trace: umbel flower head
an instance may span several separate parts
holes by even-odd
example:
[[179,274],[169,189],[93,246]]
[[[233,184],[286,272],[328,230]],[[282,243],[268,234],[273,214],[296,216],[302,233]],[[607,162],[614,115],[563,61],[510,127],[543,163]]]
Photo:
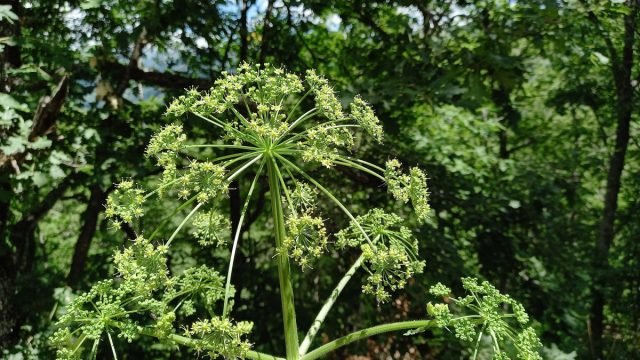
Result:
[[287,220],[288,235],[284,242],[282,251],[287,251],[293,260],[300,265],[303,270],[309,267],[311,260],[320,257],[326,248],[328,243],[328,239],[327,232],[322,219],[318,217],[314,217],[308,214],[292,215]]
[[[391,193],[403,202],[412,201],[418,219],[424,220],[429,212],[426,177],[422,171],[416,168],[411,169],[409,175],[401,174],[398,160],[390,162],[393,166],[387,170],[352,156],[355,146],[354,135],[360,129],[380,143],[383,138],[383,129],[371,106],[357,95],[346,112],[327,80],[312,70],[307,71],[305,79],[270,65],[262,67],[243,64],[236,73],[224,73],[209,91],[202,92],[191,90],[171,103],[166,113],[169,118],[176,119],[190,117],[204,121],[212,126],[221,137],[211,144],[194,144],[185,137],[182,126],[178,124],[168,125],[152,138],[146,153],[164,169],[163,181],[155,192],[162,194],[173,192],[182,200],[211,204],[218,198],[226,195],[230,181],[250,172],[256,185],[258,179],[270,171],[277,177],[287,210],[288,235],[280,250],[286,251],[293,260],[305,268],[326,249],[330,235],[326,233],[323,222],[317,214],[316,199],[318,195],[326,196],[343,210],[355,222],[355,217],[321,184],[307,173],[307,167],[317,165],[328,168],[337,167],[350,167],[374,176],[386,182]],[[406,274],[410,275],[420,269],[416,260],[416,250],[406,251],[410,247],[399,242],[379,243],[374,247],[372,241],[369,247],[362,247],[370,255],[380,252],[386,247],[385,254],[394,254],[394,259],[371,259],[370,265],[379,260],[384,260],[375,272],[381,275],[394,264],[410,270]],[[211,243],[223,244],[219,235],[226,226],[220,217],[194,214],[194,233],[203,245]],[[373,290],[383,299],[381,288],[401,288],[407,280],[387,274],[381,282],[387,285]],[[221,152],[212,158],[196,160],[189,155],[203,147]],[[405,228],[403,236],[410,237]]]
[[411,168],[409,174],[404,174],[400,171],[401,165],[398,160],[394,159],[386,162],[385,177],[389,190],[394,197],[404,203],[411,201],[418,218],[422,222],[426,221],[431,211],[428,201],[429,197],[426,174],[420,169],[416,167]]
[[[509,342],[515,349],[516,358],[520,360],[543,360],[537,350],[542,346],[533,328],[528,326],[529,318],[523,306],[507,295],[500,293],[496,288],[486,281],[480,283],[474,278],[462,278],[463,287],[471,294],[463,298],[453,297],[450,289],[439,283],[430,288],[430,294],[449,299],[455,307],[461,309],[465,314],[461,316],[454,316],[451,312],[449,307],[446,303],[435,304],[427,303],[427,313],[436,320],[438,327],[452,328],[457,338],[469,342],[476,341],[476,349],[474,354],[477,354],[479,341],[483,335],[491,336],[493,347],[494,359],[511,359],[504,345]],[[507,308],[511,308],[511,312],[507,312]]]
[[[51,338],[51,342],[57,349],[57,359],[83,359],[92,358],[101,340],[113,343],[114,338],[122,338],[130,342],[142,335],[150,335],[167,342],[171,343],[180,330],[176,322],[178,311],[193,299],[199,299],[203,307],[200,316],[207,315],[224,296],[224,278],[217,271],[204,267],[195,267],[175,276],[170,276],[166,265],[168,248],[163,244],[155,245],[146,238],[138,237],[133,244],[115,255],[115,262],[119,279],[102,281],[94,285],[91,290],[74,299],[58,322],[59,328]],[[251,323],[235,323],[230,320],[215,318],[195,322],[186,333],[193,338],[199,349],[230,358],[240,358],[249,349],[249,343],[241,338],[251,330]],[[210,323],[207,332],[200,324],[205,322]],[[188,315],[194,314],[198,309],[192,308]],[[224,337],[225,342],[217,342],[218,337]]]
[[[179,123],[165,126],[150,141],[147,152],[164,169],[162,180],[157,189],[144,195],[137,190],[117,191],[111,200],[113,212],[128,221],[139,215],[143,200],[154,194],[175,194],[179,199],[197,204],[191,214],[194,235],[202,245],[222,245],[228,224],[215,209],[204,212],[198,206],[213,207],[218,198],[226,196],[230,182],[246,174],[253,176],[252,189],[257,187],[261,176],[276,176],[286,210],[286,238],[277,250],[285,253],[305,270],[327,249],[330,237],[318,212],[317,196],[324,196],[345,212],[353,223],[338,235],[338,247],[358,247],[364,252],[366,268],[370,275],[363,291],[385,302],[390,296],[390,291],[402,288],[413,274],[421,271],[425,264],[417,259],[417,243],[399,217],[378,210],[357,218],[322,184],[307,172],[309,167],[350,167],[384,181],[392,195],[403,203],[411,201],[418,220],[424,221],[430,212],[426,176],[419,168],[411,168],[408,174],[402,173],[400,161],[390,160],[384,169],[354,156],[356,131],[362,130],[376,142],[383,141],[383,129],[371,106],[357,95],[346,111],[326,79],[309,69],[304,78],[269,65],[262,67],[243,64],[236,73],[224,73],[209,91],[190,90],[169,105],[166,114],[171,119],[193,118],[210,124],[219,138],[211,143],[201,144],[189,141]],[[207,159],[193,154],[200,149],[214,150],[214,156]],[[247,205],[253,194],[253,189],[247,196]],[[384,231],[380,232],[381,223],[385,224]]]
[[116,185],[116,188],[107,200],[106,209],[105,213],[107,218],[111,219],[116,227],[119,228],[122,221],[129,223],[143,215],[144,211],[142,206],[144,202],[144,190],[136,187],[132,180],[126,180]]
[[[391,161],[386,169],[357,157],[355,136],[360,131],[379,144],[383,139],[383,128],[372,107],[358,96],[344,107],[325,78],[310,69],[304,78],[268,64],[262,67],[243,64],[236,73],[223,73],[209,91],[190,90],[167,106],[166,116],[176,123],[165,126],[151,138],[145,154],[163,170],[156,189],[146,191],[129,181],[120,183],[107,201],[107,217],[119,226],[123,221],[129,223],[144,215],[143,205],[154,195],[174,197],[180,204],[173,214],[188,212],[165,242],[154,239],[169,221],[165,220],[148,236],[141,237],[114,257],[118,280],[105,282],[74,302],[62,323],[75,328],[71,334],[62,330],[57,336],[63,358],[71,358],[82,352],[84,339],[93,340],[94,346],[106,334],[117,333],[130,340],[141,335],[154,336],[170,343],[176,339],[175,323],[183,316],[191,317],[183,335],[192,339],[174,342],[191,344],[215,357],[240,358],[250,349],[244,337],[252,329],[249,323],[234,323],[229,317],[233,289],[231,285],[234,257],[242,232],[243,222],[257,189],[267,185],[270,199],[279,269],[291,259],[303,269],[313,267],[313,262],[327,250],[331,238],[320,215],[320,203],[337,207],[351,220],[350,225],[336,235],[338,248],[352,247],[362,250],[362,265],[369,275],[362,291],[382,301],[389,300],[391,291],[403,288],[414,274],[422,271],[425,262],[419,260],[417,242],[398,216],[377,209],[356,218],[348,207],[311,173],[326,168],[347,167],[384,181],[390,191],[401,203],[411,201],[418,219],[425,220],[429,211],[426,176],[420,169],[412,168],[409,174],[402,174],[399,162]],[[224,246],[230,232],[233,238],[226,284],[216,271],[190,270],[178,277],[171,276],[165,260],[170,245],[184,229],[191,229],[191,235],[201,245]],[[216,208],[228,194],[230,183],[249,181],[250,186],[242,186],[244,201],[236,229],[229,229],[229,223]],[[196,120],[210,126],[209,142],[188,138],[181,123]],[[214,314],[214,302],[224,298],[223,314]],[[193,316],[205,315],[193,323]]]
[[336,236],[336,244],[339,248],[350,247],[360,247],[363,253],[364,267],[369,274],[367,282],[363,287],[364,293],[374,295],[379,302],[389,301],[391,291],[404,288],[408,280],[415,274],[423,271],[425,263],[417,259],[418,247],[417,241],[413,236],[410,230],[402,225],[402,220],[398,215],[385,213],[382,209],[373,209],[367,214],[356,218],[349,227],[339,232]]

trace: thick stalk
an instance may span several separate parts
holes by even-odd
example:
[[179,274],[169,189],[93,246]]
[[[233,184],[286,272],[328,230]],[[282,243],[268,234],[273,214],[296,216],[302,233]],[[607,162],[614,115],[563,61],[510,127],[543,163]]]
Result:
[[403,330],[415,329],[425,327],[436,327],[436,320],[417,320],[415,321],[406,321],[380,325],[361,330],[355,332],[330,342],[314,350],[301,358],[301,360],[311,360],[323,357],[328,353],[354,342],[363,339],[379,334]]
[[284,249],[283,245],[286,235],[285,224],[280,189],[275,160],[271,158],[267,160],[267,165],[269,184],[269,189],[271,196],[272,212],[276,242],[276,246],[278,253],[278,273],[285,334],[286,356],[286,360],[293,360],[298,359],[298,339],[293,292],[291,281],[290,268],[288,252]]
[[309,348],[314,338],[321,326],[324,320],[340,294],[351,278],[362,264],[363,256],[361,255],[343,277],[339,282],[319,312],[307,333],[300,346],[299,352],[300,356],[305,355]]

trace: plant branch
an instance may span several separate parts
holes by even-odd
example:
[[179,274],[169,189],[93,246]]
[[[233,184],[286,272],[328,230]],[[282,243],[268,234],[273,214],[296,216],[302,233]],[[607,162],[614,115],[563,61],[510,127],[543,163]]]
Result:
[[357,220],[345,206],[330,192],[323,186],[318,182],[297,166],[282,156],[276,155],[280,159],[293,169],[312,183],[341,209],[354,223],[359,230],[363,235],[369,244],[373,246],[373,243],[366,232]]
[[183,220],[172,234],[168,240],[166,244],[168,246],[173,240],[182,228],[197,211],[204,203],[198,203],[193,209]]
[[324,320],[340,294],[351,278],[360,267],[364,257],[361,255],[343,277],[339,282],[319,312],[307,333],[300,346],[299,352],[300,356],[304,356],[308,350],[314,338],[321,326]]
[[301,360],[311,360],[323,357],[328,353],[354,342],[376,335],[390,332],[436,326],[436,320],[415,320],[413,321],[406,321],[380,325],[357,331],[330,342],[314,350],[301,358]]
[[233,266],[238,243],[242,229],[242,225],[254,190],[264,165],[264,161],[261,162],[257,172],[251,185],[247,195],[236,229],[229,263],[229,267],[227,276],[226,281],[225,290],[225,294],[223,310],[223,317],[227,315],[228,311],[228,303],[230,292],[231,281],[231,277],[233,270]]

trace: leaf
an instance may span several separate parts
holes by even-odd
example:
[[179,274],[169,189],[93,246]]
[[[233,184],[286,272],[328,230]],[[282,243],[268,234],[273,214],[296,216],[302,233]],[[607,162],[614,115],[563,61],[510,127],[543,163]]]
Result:
[[49,183],[49,179],[46,175],[45,173],[41,172],[37,171],[39,172],[34,172],[30,177],[36,187],[41,187]]
[[53,165],[57,165],[65,163],[69,163],[73,161],[72,160],[71,157],[63,152],[59,151],[53,151],[50,156],[49,158],[49,162]]
[[55,165],[51,167],[49,171],[50,176],[54,179],[64,178],[65,177],[65,173],[60,166]]
[[16,113],[14,109],[8,109],[0,113],[0,128],[8,129],[9,128],[13,126],[17,119],[18,123],[19,122],[24,119],[17,113]]
[[11,96],[5,93],[0,93],[0,106],[1,106],[6,109],[16,109],[22,111],[28,111],[29,109],[27,105],[19,102],[16,99]]
[[81,3],[80,7],[83,10],[88,10],[96,8],[99,8],[101,4],[101,1],[99,0],[88,0]]
[[591,54],[591,61],[595,64],[599,63],[603,65],[605,65],[609,64],[609,58],[599,52],[596,51]]
[[18,21],[18,17],[15,13],[11,11],[12,6],[10,5],[0,5],[0,21],[5,20],[10,24],[13,24],[17,19]]
[[6,145],[0,146],[0,151],[6,155],[13,155],[25,151],[26,140],[19,136],[12,136],[7,139]]
[[51,146],[52,142],[51,140],[43,137],[39,137],[34,141],[28,144],[29,148],[36,150],[39,150],[47,148]]

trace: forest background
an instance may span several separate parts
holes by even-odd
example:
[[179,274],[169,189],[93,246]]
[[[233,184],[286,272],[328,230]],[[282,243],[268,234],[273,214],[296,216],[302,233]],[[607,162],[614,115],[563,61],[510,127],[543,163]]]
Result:
[[[148,138],[163,125],[167,102],[188,88],[208,89],[223,71],[232,71],[242,62],[274,64],[300,74],[312,67],[329,79],[345,101],[359,93],[372,104],[383,123],[388,138],[367,157],[380,164],[392,156],[428,172],[433,216],[418,229],[420,252],[427,261],[426,271],[387,305],[361,296],[358,286],[348,286],[333,310],[340,315],[326,321],[321,331],[341,335],[375,322],[423,316],[426,290],[438,280],[459,289],[461,275],[485,278],[526,306],[545,345],[543,353],[547,359],[631,359],[640,352],[640,129],[638,120],[640,75],[639,1],[547,0],[513,1],[329,1],[249,0],[227,1],[147,0],[30,1],[2,0],[0,6],[0,355],[8,359],[48,359],[54,355],[46,340],[61,306],[93,283],[113,273],[112,254],[133,238],[141,222],[116,232],[104,218],[104,205],[116,182],[129,178],[152,180],[159,172],[143,155]],[[256,322],[251,340],[271,352],[281,340],[277,278],[261,213],[265,194],[261,193],[244,226],[236,271],[236,318]],[[469,351],[445,331],[433,331],[409,338],[400,334],[352,344],[333,358],[457,359]],[[299,322],[310,323],[321,301],[354,258],[333,254],[296,280]],[[377,180],[345,170],[334,175],[353,206],[367,208],[389,206]],[[181,269],[200,262],[223,268],[229,249],[201,249],[185,234],[175,242],[170,266]],[[144,341],[131,344],[116,342],[125,358],[192,358],[187,354],[166,352],[162,345]],[[250,179],[239,179],[228,200],[227,215],[234,224]],[[190,132],[206,137],[205,127],[195,121],[185,122]],[[159,219],[168,214],[166,207],[150,209]]]

